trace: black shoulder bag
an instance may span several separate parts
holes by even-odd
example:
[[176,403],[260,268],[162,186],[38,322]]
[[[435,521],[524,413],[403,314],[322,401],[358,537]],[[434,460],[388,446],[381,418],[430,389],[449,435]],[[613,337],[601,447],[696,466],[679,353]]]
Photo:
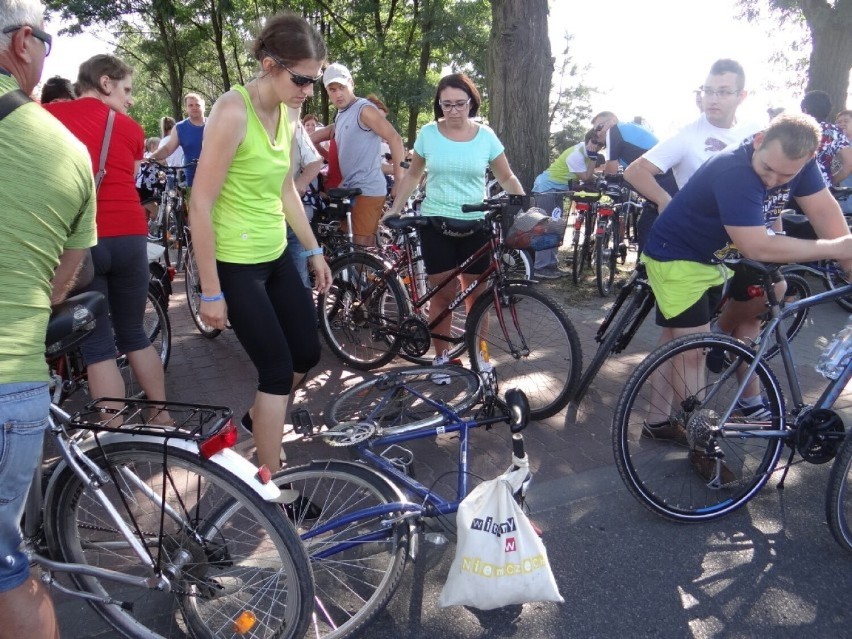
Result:
[[33,101],[24,92],[18,89],[7,93],[0,98],[0,120],[1,120],[12,112],[18,107]]

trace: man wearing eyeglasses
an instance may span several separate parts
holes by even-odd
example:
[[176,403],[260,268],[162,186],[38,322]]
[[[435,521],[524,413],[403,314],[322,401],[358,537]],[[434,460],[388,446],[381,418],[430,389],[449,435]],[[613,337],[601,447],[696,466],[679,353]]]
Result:
[[[387,195],[387,182],[381,167],[381,144],[384,139],[390,148],[394,179],[391,194],[395,196],[396,186],[402,179],[405,152],[401,136],[373,103],[354,94],[354,82],[348,69],[339,62],[328,66],[323,75],[323,82],[331,101],[338,110],[333,129],[326,134],[334,136],[343,181],[340,186],[344,188],[360,188],[362,192],[355,200],[352,212],[352,220],[354,241],[361,246],[375,246],[376,234]],[[323,139],[311,137],[315,143]]]
[[0,422],[4,426],[0,431],[0,637],[28,637],[51,638],[59,636],[53,606],[46,590],[30,574],[28,557],[19,550],[21,535],[19,526],[31,481],[39,463],[49,412],[49,376],[44,357],[46,328],[52,304],[62,300],[71,286],[87,249],[95,243],[95,196],[91,162],[85,148],[52,115],[27,98],[41,78],[44,61],[51,48],[52,37],[43,30],[43,6],[35,0],[0,0],[0,201]]
[[[532,190],[533,195],[568,191],[572,182],[576,180],[583,181],[589,180],[593,175],[598,155],[604,144],[597,139],[597,134],[593,129],[586,133],[584,141],[568,148],[542,173],[536,178]],[[534,278],[539,279],[554,279],[568,275],[567,271],[558,269],[557,248],[536,252],[534,266]]]
[[643,210],[641,228],[649,229],[658,213],[662,213],[674,194],[661,186],[656,177],[671,170],[679,190],[705,161],[728,146],[738,144],[761,129],[757,122],[736,126],[736,110],[746,97],[744,70],[738,62],[730,59],[720,59],[713,64],[699,94],[703,110],[702,115],[669,138],[660,142],[629,165],[625,171],[625,178],[641,195],[655,204],[657,208],[647,207]]
[[196,93],[188,93],[184,98],[184,103],[188,118],[177,123],[166,143],[150,156],[155,161],[162,162],[180,147],[183,151],[185,164],[194,164],[186,169],[187,186],[191,187],[193,183],[196,169],[195,163],[199,160],[201,151],[204,128],[206,122],[205,113],[205,100]]

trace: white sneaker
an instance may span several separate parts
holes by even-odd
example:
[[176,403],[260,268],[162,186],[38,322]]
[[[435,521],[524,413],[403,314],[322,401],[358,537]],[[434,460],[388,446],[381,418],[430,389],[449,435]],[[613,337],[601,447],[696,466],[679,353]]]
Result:
[[[431,374],[430,378],[432,382],[438,385],[447,385],[451,383],[451,380],[449,374],[441,372],[441,373],[436,372],[436,373]],[[436,367],[446,366],[449,361],[448,353],[445,349],[442,354],[434,358],[432,365]]]

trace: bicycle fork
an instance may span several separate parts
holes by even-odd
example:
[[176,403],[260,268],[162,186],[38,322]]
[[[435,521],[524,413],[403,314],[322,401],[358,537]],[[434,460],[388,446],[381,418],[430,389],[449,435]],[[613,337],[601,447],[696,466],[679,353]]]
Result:
[[[530,350],[525,340],[524,334],[520,326],[517,314],[516,305],[512,303],[511,295],[502,291],[495,290],[494,294],[495,300],[495,308],[499,324],[505,338],[513,359],[517,360],[530,355]],[[503,312],[504,304],[510,308],[510,313],[514,327],[520,340],[520,347],[516,347],[511,338]]]

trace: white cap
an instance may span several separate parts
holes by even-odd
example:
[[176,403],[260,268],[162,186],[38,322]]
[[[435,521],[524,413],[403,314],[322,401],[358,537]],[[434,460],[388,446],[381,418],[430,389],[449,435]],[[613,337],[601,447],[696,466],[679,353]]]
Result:
[[350,71],[343,65],[339,63],[333,63],[327,67],[323,74],[323,83],[326,88],[331,84],[336,82],[342,84],[346,84],[352,81],[352,77]]

